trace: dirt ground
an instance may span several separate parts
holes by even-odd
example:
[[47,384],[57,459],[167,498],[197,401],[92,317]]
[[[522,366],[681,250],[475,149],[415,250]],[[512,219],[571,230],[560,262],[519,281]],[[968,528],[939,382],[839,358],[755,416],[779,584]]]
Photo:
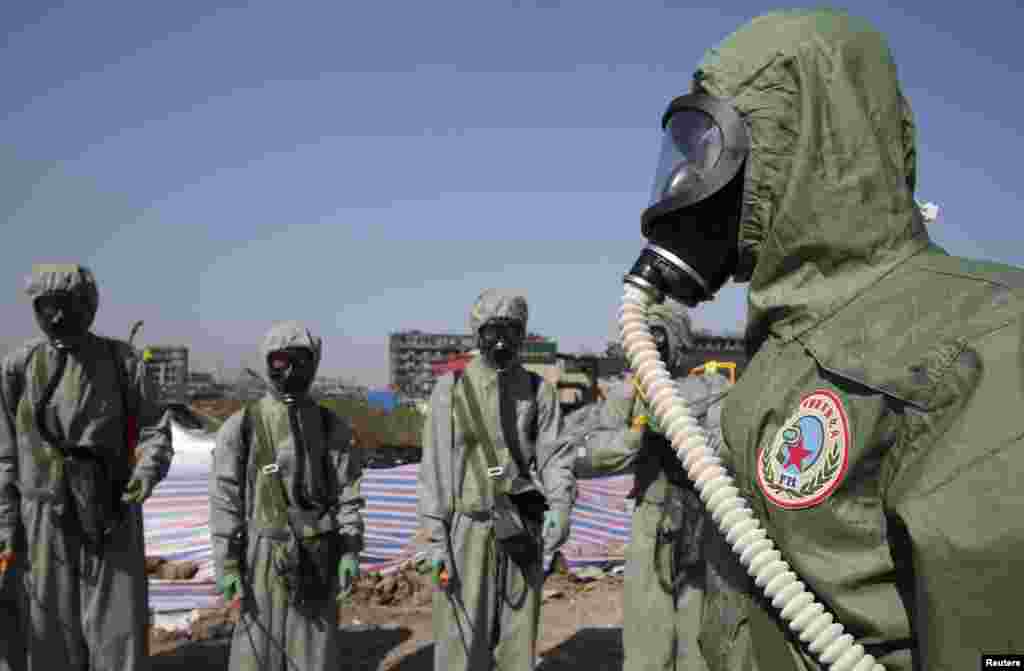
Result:
[[[427,578],[410,569],[389,578],[368,576],[362,579],[351,601],[341,608],[342,643],[346,660],[344,668],[353,671],[431,671],[433,667],[433,649],[430,608],[430,584]],[[584,667],[588,671],[609,671],[621,669],[622,578],[614,575],[583,583],[571,575],[555,573],[545,582],[539,651],[543,661],[539,668],[543,671],[568,671]],[[229,610],[205,611],[192,629],[191,638],[173,638],[169,632],[155,631],[151,641],[153,671],[168,671],[186,668],[190,671],[212,671],[226,668],[229,644],[223,633],[223,622],[233,615]]]

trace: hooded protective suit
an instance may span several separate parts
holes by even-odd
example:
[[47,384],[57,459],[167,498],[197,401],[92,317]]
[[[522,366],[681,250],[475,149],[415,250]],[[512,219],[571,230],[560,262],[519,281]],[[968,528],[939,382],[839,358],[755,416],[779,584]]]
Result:
[[[287,405],[273,389],[253,405],[231,416],[218,431],[210,483],[210,522],[217,579],[236,571],[242,575],[241,617],[233,636],[229,666],[232,671],[334,671],[343,665],[338,642],[338,613],[339,579],[336,567],[342,557],[362,550],[364,526],[361,512],[364,502],[360,494],[362,467],[351,429],[343,419],[321,407],[304,392]],[[303,536],[303,546],[325,554],[327,584],[318,598],[297,607],[275,566],[284,560],[297,535]],[[320,362],[321,341],[296,322],[275,323],[264,339],[260,356],[265,363],[272,352],[293,348],[309,349],[317,366]],[[260,464],[262,452],[268,463]]]
[[[429,540],[431,558],[443,560],[451,577],[447,589],[435,591],[433,608],[434,618],[435,668],[451,671],[532,671],[535,665],[543,571],[539,550],[535,561],[523,570],[508,561],[499,561],[491,513],[496,501],[495,481],[486,477],[486,461],[480,441],[475,438],[478,428],[463,422],[453,402],[453,390],[465,402],[465,378],[455,388],[453,374],[441,376],[433,390],[423,433],[423,455],[419,470],[418,513]],[[546,496],[549,507],[567,512],[575,498],[575,487],[570,450],[557,450],[561,416],[554,388],[516,364],[500,376],[477,355],[468,364],[462,375],[472,381],[488,435],[514,492],[536,486]],[[470,326],[474,333],[490,319],[513,318],[526,325],[527,307],[524,298],[506,292],[484,291],[471,311]],[[516,449],[534,472],[521,473],[510,451]],[[499,574],[506,577],[499,590]]]
[[[931,242],[914,199],[916,153],[913,120],[885,40],[865,22],[836,11],[775,12],[751,21],[707,53],[694,78],[698,87],[731,103],[747,121],[751,138],[740,243],[751,260],[748,325],[756,353],[723,407],[723,458],[783,557],[838,619],[887,669],[959,669],[977,667],[982,653],[1024,651],[1024,629],[1020,625],[1020,579],[1024,572],[1024,504],[1018,479],[1024,468],[1024,420],[1013,410],[1024,405],[1022,338],[1024,326],[1024,273],[1019,268],[952,257]],[[715,533],[707,552],[717,556],[699,639],[710,669],[821,669],[779,623],[775,609],[759,600],[733,555]]]
[[[701,502],[682,471],[664,436],[646,425],[643,418],[651,414],[631,384],[611,392],[607,401],[597,405],[563,434],[562,440],[575,447],[577,465],[593,476],[634,472],[635,484],[631,497],[635,498],[631,539],[626,551],[623,639],[626,671],[706,670],[696,641],[702,613],[704,565],[699,549],[706,522]],[[694,345],[685,308],[669,301],[651,308],[649,325],[665,327],[670,353],[669,369],[676,375],[676,389],[690,405],[715,449],[719,435],[721,404],[730,382],[717,372],[689,376],[681,367],[687,351]]]
[[[145,367],[128,343],[86,333],[71,350],[60,351],[46,340],[32,341],[2,360],[2,396],[8,421],[0,425],[0,546],[14,547],[23,576],[25,637],[28,669],[132,670],[147,665],[148,597],[141,504],[119,501],[129,480],[146,481],[147,492],[165,477],[173,457],[169,420],[155,402],[156,395],[145,374]],[[32,299],[57,291],[67,291],[91,324],[98,306],[98,291],[91,272],[79,265],[39,265],[34,268],[27,292]],[[113,527],[99,548],[86,543],[80,520],[86,510],[77,504],[94,505],[104,496],[110,497],[108,518],[99,522]],[[97,482],[69,482],[87,473],[73,465],[63,450],[75,455],[88,453],[98,458]],[[138,442],[134,454],[128,453],[128,414],[137,416]],[[88,501],[76,499],[65,486],[87,492]],[[49,438],[41,434],[37,420],[42,421]]]

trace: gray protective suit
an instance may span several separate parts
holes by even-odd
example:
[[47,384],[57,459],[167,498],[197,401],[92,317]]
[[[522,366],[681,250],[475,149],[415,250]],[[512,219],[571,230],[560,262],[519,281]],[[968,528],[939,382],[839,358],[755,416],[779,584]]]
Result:
[[[528,570],[498,559],[493,525],[490,514],[495,504],[495,482],[476,474],[487,469],[483,448],[472,438],[477,427],[463,425],[453,407],[454,375],[448,374],[436,381],[423,434],[423,456],[419,471],[418,512],[429,539],[431,558],[443,558],[452,578],[448,590],[435,592],[433,607],[434,621],[435,669],[449,671],[532,671],[535,665],[543,572],[540,551]],[[469,362],[463,374],[474,387],[489,436],[514,492],[538,485],[551,508],[569,510],[575,498],[575,480],[572,470],[572,453],[557,444],[561,415],[554,388],[517,365],[501,376],[478,355]],[[526,320],[526,300],[505,292],[485,291],[471,310],[470,326],[474,334],[488,319],[508,317]],[[524,463],[533,465],[534,473],[521,473],[509,452],[518,443]],[[504,597],[498,604],[499,574],[504,572]],[[503,422],[501,408],[513,410]],[[456,389],[461,397],[465,391],[464,380]]]
[[[663,436],[635,420],[648,413],[633,387],[624,386],[611,392],[608,399],[571,423],[562,440],[574,446],[578,471],[592,477],[633,472],[635,476],[632,536],[626,554],[624,609],[624,671],[706,670],[697,642],[702,613],[706,564],[698,549],[709,524],[696,491],[691,488]],[[688,403],[705,430],[714,449],[720,444],[720,406],[730,382],[717,372],[677,378],[676,389]],[[688,324],[680,308],[665,304],[652,308],[651,324],[665,326],[674,360],[667,363],[677,372],[685,350],[693,346]]]
[[[46,442],[36,426],[35,414],[46,386],[59,371],[59,352],[45,340],[30,342],[2,360],[2,393],[10,424],[3,422],[0,443],[0,545],[15,545],[22,574],[23,622],[28,670],[64,669],[98,671],[129,671],[147,667],[148,585],[145,572],[142,510],[139,504],[120,503],[120,521],[98,552],[83,544],[72,501],[65,494],[63,479],[67,463],[61,451]],[[165,477],[173,457],[169,418],[154,401],[156,396],[145,375],[144,364],[127,343],[89,334],[78,348],[66,354],[66,364],[43,415],[46,428],[67,447],[85,448],[102,459],[111,482],[123,485],[133,476],[157,483]],[[32,298],[53,290],[65,290],[91,309],[94,318],[99,294],[90,271],[74,264],[36,266],[27,291]],[[135,454],[128,454],[125,406],[136,409],[139,433]],[[120,498],[108,489],[104,494]]]
[[[210,485],[210,521],[216,574],[219,580],[226,570],[240,570],[243,580],[242,613],[232,641],[229,668],[233,671],[336,671],[342,664],[338,642],[338,563],[342,555],[362,550],[364,527],[361,511],[364,501],[360,494],[362,467],[350,426],[341,418],[329,412],[326,427],[320,406],[307,396],[293,404],[297,430],[293,429],[290,408],[271,391],[247,410],[233,414],[218,431]],[[292,525],[310,543],[336,543],[328,573],[332,578],[322,600],[296,608],[274,567],[293,540],[287,511],[294,513]],[[321,342],[296,322],[277,323],[266,336],[260,353],[264,362],[270,352],[291,347],[309,348],[320,364]],[[298,511],[293,493],[304,490],[309,497],[333,505],[324,515]],[[262,438],[279,470],[260,469],[256,462]],[[243,412],[249,412],[251,434],[243,436]]]

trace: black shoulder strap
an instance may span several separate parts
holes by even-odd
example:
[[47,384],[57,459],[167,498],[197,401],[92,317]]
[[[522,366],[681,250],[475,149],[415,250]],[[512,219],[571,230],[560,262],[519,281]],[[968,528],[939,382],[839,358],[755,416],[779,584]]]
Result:
[[252,436],[252,423],[250,406],[253,404],[246,402],[242,407],[241,411],[242,413],[240,425],[241,447],[239,456],[243,470],[243,480],[247,478],[249,463],[249,456],[250,444]]
[[[527,371],[530,377],[531,389],[532,394],[531,399],[536,404],[540,388],[544,378],[540,375],[532,371]],[[535,420],[532,429],[531,438],[535,440],[539,434],[539,425],[538,427],[539,411],[535,415]],[[558,403],[557,388],[555,402]]]
[[107,340],[107,344],[117,371],[118,384],[123,408],[125,413],[129,415],[133,414],[137,409],[134,403],[130,403],[130,389],[132,381],[130,376],[126,368],[127,360],[121,358],[115,341],[111,340]]
[[455,404],[455,397],[457,386],[464,371],[461,369],[453,369],[452,371],[453,378],[453,382],[450,393],[450,409],[451,433],[454,450],[455,430],[455,417],[456,413]]
[[[450,402],[449,415],[449,433],[451,444],[449,447],[450,463],[449,467],[451,473],[454,473],[455,467],[454,463],[455,445],[455,415],[454,396],[455,388],[462,373],[462,369],[452,369],[454,383],[451,389],[449,401]],[[461,485],[453,482],[450,492],[449,510],[454,511],[456,506],[457,492],[461,495]],[[434,410],[434,406],[431,406],[430,413],[426,420],[428,422],[433,421],[432,417]],[[422,449],[433,449],[433,446],[423,444]],[[446,530],[450,531],[449,522],[445,521]],[[451,538],[449,537],[446,532],[446,538]]]
[[242,404],[241,412],[242,414],[240,422],[240,434],[243,445],[247,445],[251,434],[251,429],[248,408],[248,403]]
[[318,403],[318,407],[320,411],[324,440],[326,441],[330,435],[333,422],[333,414],[330,409]]
[[15,425],[12,413],[3,390],[4,385],[0,382],[0,407],[1,405],[5,423],[8,430],[8,439],[13,443],[16,439],[16,432]]
[[534,401],[539,391],[540,387],[543,380],[542,376],[532,371],[527,371],[530,377],[531,385],[531,389]]

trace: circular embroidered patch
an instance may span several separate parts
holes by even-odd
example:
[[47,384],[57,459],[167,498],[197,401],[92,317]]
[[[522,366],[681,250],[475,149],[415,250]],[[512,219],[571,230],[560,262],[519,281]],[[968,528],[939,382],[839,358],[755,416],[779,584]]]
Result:
[[779,430],[770,444],[759,452],[757,464],[757,479],[760,489],[771,502],[784,509],[803,509],[817,505],[829,497],[842,481],[848,467],[850,437],[848,417],[840,399],[830,391],[819,389],[802,397],[797,410]]

